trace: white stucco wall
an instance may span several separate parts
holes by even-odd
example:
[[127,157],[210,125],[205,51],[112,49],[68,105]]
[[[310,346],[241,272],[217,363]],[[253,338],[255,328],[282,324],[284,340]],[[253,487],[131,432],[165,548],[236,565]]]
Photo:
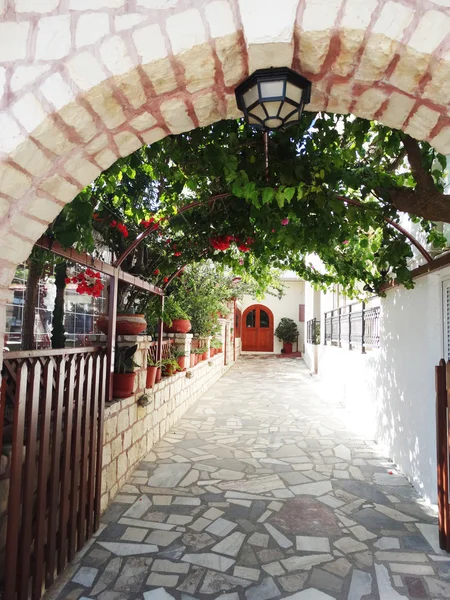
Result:
[[417,280],[414,290],[406,290],[401,287],[390,290],[381,302],[381,348],[363,355],[357,350],[349,351],[343,348],[319,346],[319,378],[324,393],[332,394],[348,408],[349,423],[355,429],[374,439],[385,448],[386,453],[401,469],[425,499],[433,504],[437,502],[436,479],[435,402],[435,366],[444,355],[444,333],[442,291],[442,282],[450,277],[450,266]]
[[[285,317],[293,319],[296,323],[299,330],[299,351],[303,351],[305,336],[304,323],[300,323],[299,318],[299,304],[305,304],[305,283],[297,279],[283,279],[286,286],[283,297],[280,299],[277,297],[269,295],[265,296],[260,302],[249,296],[244,296],[242,303],[242,316],[247,308],[254,304],[259,304],[264,305],[270,309],[274,316],[274,331],[282,318]],[[274,352],[279,353],[284,345],[274,336]],[[242,332],[245,327],[244,319],[242,319]],[[295,343],[293,349],[295,351]]]
[[310,344],[307,341],[307,329],[306,329],[308,321],[314,318],[320,320],[321,315],[320,310],[321,292],[315,289],[307,282],[305,282],[305,330],[304,351],[303,358],[308,367],[313,373],[317,373],[318,367],[318,352],[319,346]]

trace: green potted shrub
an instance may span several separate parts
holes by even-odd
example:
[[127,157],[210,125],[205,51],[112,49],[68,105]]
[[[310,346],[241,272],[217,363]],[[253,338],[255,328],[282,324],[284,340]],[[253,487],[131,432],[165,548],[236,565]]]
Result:
[[170,296],[165,299],[163,317],[165,331],[171,333],[188,333],[191,329],[191,324],[189,315],[183,309],[177,300]]
[[292,353],[292,344],[297,341],[299,332],[296,323],[292,319],[288,318],[282,318],[275,331],[275,335],[279,340],[283,342],[283,349],[284,353],[288,354]]
[[123,347],[117,347],[115,354],[115,361],[113,379],[113,396],[116,398],[125,398],[130,397],[133,393],[136,374],[133,368],[140,366],[132,359],[138,347],[137,344],[133,346]]

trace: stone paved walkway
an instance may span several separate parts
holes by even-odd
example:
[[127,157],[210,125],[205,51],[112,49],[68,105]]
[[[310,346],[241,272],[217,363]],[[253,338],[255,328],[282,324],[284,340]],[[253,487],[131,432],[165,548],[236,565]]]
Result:
[[270,600],[278,597],[299,600],[385,600],[450,598],[450,557],[441,553],[436,544],[436,520],[422,509],[414,489],[377,450],[376,446],[357,438],[344,426],[342,409],[320,402],[302,360],[244,357],[227,373],[155,447],[103,517],[104,529],[68,572],[69,582],[48,596],[67,598],[170,600],[214,599],[231,600]]

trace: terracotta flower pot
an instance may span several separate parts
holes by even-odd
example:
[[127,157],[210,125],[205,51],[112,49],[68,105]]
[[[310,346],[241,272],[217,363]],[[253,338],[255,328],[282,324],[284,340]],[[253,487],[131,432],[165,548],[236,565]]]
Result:
[[113,373],[113,398],[127,398],[133,395],[136,373],[135,372],[131,373]]
[[222,353],[223,352],[223,348],[221,346],[218,350],[218,353]]
[[191,329],[191,322],[186,319],[174,319],[171,326],[164,324],[164,331],[171,333],[188,333]]
[[151,388],[155,384],[157,373],[158,367],[154,366],[147,366],[146,389],[147,388]]
[[155,383],[159,383],[161,380],[162,376],[161,371],[161,367],[158,367],[157,370],[156,374]]
[[292,352],[293,344],[289,342],[284,342],[283,345],[284,353],[287,354],[291,354]]
[[214,357],[216,353],[216,349],[214,348],[210,348],[210,357]]
[[203,361],[208,359],[208,352],[209,351],[205,352],[201,355],[202,357],[202,359]]
[[190,368],[192,368],[194,367],[196,363],[195,362],[196,355],[192,353],[190,355]]
[[164,370],[164,375],[167,376],[171,376],[175,374],[176,370],[176,366],[172,365],[168,364],[170,365],[165,365]]
[[[143,314],[135,314],[117,313],[116,330],[116,335],[138,335],[146,329],[147,325]],[[99,330],[106,334],[108,333],[108,329],[109,315],[100,315],[96,323]]]
[[186,370],[186,356],[180,356],[182,357],[178,357],[177,360],[179,366],[182,371]]

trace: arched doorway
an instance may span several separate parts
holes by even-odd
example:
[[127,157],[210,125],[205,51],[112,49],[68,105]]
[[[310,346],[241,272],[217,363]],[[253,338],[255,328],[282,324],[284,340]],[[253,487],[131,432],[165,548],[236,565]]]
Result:
[[263,305],[256,304],[247,308],[244,313],[242,323],[242,351],[265,352],[273,352],[274,346],[274,321],[273,314],[270,309]]

